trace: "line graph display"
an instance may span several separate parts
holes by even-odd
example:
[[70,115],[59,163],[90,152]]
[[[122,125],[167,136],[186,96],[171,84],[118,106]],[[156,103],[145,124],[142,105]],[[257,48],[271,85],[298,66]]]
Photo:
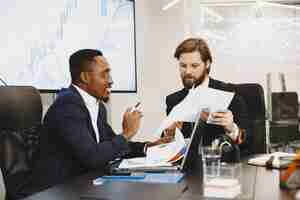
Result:
[[32,85],[40,89],[51,90],[55,90],[66,87],[70,84],[70,80],[68,60],[70,55],[79,49],[86,48],[93,48],[101,50],[111,65],[114,84],[113,91],[136,91],[135,41],[134,24],[134,5],[133,1],[125,0],[55,0],[41,1],[29,0],[25,1],[9,0],[3,0],[0,10],[0,22],[2,26],[0,34],[0,51],[1,55],[0,64],[0,78],[8,85]]

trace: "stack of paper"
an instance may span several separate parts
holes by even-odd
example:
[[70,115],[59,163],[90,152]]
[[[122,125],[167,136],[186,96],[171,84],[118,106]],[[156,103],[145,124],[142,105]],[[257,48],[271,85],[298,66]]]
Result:
[[146,157],[138,157],[140,158],[123,159],[118,168],[121,169],[134,169],[143,168],[160,167],[169,167],[173,165],[170,163],[165,162],[157,163],[147,163]]
[[254,158],[252,158],[248,160],[248,164],[256,165],[261,166],[265,166],[267,161],[273,156],[272,167],[277,168],[285,167],[286,163],[287,164],[289,163],[282,162],[281,163],[280,158],[288,158],[292,159],[297,155],[293,153],[277,152],[273,152],[275,153],[267,154],[260,155]]
[[181,159],[184,155],[186,148],[186,146],[184,138],[181,131],[177,128],[176,127],[174,141],[166,144],[163,144],[148,148],[147,151],[147,163],[172,163],[177,161]]
[[120,169],[124,169],[141,168],[149,167],[172,166],[172,162],[173,163],[177,161],[183,157],[186,149],[186,145],[185,140],[180,130],[176,128],[174,141],[166,144],[163,144],[151,147],[148,148],[146,157],[138,158],[126,159],[122,160],[121,164],[119,166]]
[[234,198],[241,194],[241,186],[238,181],[237,179],[216,178],[215,178],[205,182],[204,187],[204,196],[206,197],[225,198]]

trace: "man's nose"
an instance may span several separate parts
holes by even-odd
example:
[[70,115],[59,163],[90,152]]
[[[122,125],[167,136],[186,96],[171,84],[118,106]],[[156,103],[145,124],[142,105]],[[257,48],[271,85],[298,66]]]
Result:
[[192,71],[192,67],[188,66],[187,65],[185,72],[187,74],[192,74],[193,70]]
[[114,83],[111,75],[109,75],[108,83],[110,87],[114,84],[112,83]]

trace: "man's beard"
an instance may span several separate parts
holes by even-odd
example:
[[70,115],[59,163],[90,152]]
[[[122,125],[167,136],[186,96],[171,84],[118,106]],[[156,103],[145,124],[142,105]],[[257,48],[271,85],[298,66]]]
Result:
[[[208,70],[206,67],[205,69],[201,75],[198,79],[193,78],[195,77],[189,76],[184,76],[182,79],[183,84],[186,89],[191,89],[192,87],[196,87],[204,82],[205,79],[208,75]],[[188,79],[190,80],[187,80]]]
[[108,97],[103,97],[101,100],[105,103],[106,103],[110,100],[110,96],[106,96]]

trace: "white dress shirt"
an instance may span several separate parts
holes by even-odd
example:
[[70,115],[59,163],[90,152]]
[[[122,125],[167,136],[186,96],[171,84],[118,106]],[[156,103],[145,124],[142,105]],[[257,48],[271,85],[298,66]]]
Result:
[[88,93],[77,86],[73,84],[72,84],[77,90],[83,99],[86,107],[87,107],[88,110],[91,118],[92,124],[95,134],[97,143],[99,143],[99,132],[97,124],[98,115],[99,111],[99,101],[94,97],[89,94]]
[[[239,129],[237,125],[233,122],[233,131],[231,132],[226,132],[226,133],[232,140],[236,141],[238,136],[239,136]],[[203,87],[209,87],[209,77],[203,81],[202,84],[199,84]]]

